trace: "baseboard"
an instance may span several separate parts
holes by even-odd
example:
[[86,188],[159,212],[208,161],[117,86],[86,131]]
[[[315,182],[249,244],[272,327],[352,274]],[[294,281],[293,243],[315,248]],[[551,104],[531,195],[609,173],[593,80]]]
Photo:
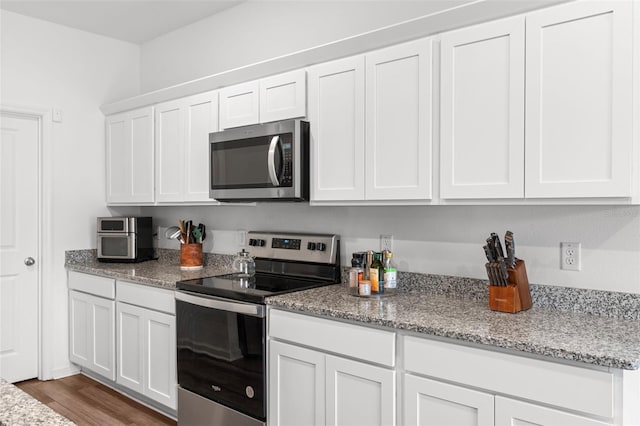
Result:
[[45,380],[58,379],[74,375],[80,373],[81,370],[77,366],[71,365],[64,368],[56,369],[51,372],[51,377],[44,377],[40,380]]

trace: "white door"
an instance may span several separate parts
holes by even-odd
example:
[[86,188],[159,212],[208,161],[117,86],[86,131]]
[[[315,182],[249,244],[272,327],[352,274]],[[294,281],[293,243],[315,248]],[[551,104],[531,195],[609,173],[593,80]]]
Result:
[[441,118],[440,177],[441,197],[446,199],[473,198],[524,198],[524,104],[525,62],[524,17],[518,17],[479,25],[441,35]]
[[404,423],[408,426],[416,425],[423,426],[494,426],[494,395],[467,389],[461,387],[407,374],[404,378]]
[[633,75],[632,58],[632,1],[588,1],[572,3],[529,14],[526,19],[526,181],[525,194],[527,198],[562,197],[627,197],[631,195],[632,145],[632,99]]
[[116,303],[117,314],[117,375],[116,382],[142,394],[144,381],[144,334],[143,330],[144,316],[144,309],[139,307],[119,302]]
[[395,401],[396,397],[395,384],[395,371],[363,363],[327,355],[326,360],[326,416],[327,424],[339,426],[392,426],[396,424]]
[[364,129],[365,97],[364,56],[358,56],[311,67],[308,72],[309,90],[309,117],[310,125],[311,165],[310,176],[312,201],[357,200],[364,200],[364,177],[365,150]]
[[427,200],[431,198],[432,150],[432,117],[431,113],[432,89],[432,39],[423,39],[403,44],[366,54],[366,165],[366,200]]
[[325,426],[325,357],[323,353],[286,344],[271,341],[269,351],[269,397],[268,424],[275,426]]
[[0,377],[10,382],[14,382],[36,377],[38,373],[38,279],[39,271],[38,246],[38,234],[39,152],[38,145],[41,137],[40,120],[34,117],[25,117],[3,112],[1,116],[0,151],[0,313]]

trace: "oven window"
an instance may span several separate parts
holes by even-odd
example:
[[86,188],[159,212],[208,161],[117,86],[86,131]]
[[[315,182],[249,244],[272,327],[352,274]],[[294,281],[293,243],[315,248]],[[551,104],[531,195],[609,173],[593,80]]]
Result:
[[211,308],[207,308],[176,300],[178,382],[181,387],[255,418],[265,421],[265,360],[264,337],[266,332],[265,319]]
[[111,256],[126,257],[130,257],[129,248],[129,239],[132,237],[126,236],[102,236],[100,239],[101,248],[101,252],[102,256]]

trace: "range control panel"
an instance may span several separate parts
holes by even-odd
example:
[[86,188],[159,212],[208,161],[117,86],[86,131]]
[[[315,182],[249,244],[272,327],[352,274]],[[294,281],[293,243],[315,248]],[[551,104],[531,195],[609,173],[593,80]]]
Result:
[[287,260],[291,260],[332,264],[337,263],[339,236],[334,234],[309,234],[250,231],[248,234],[248,250],[251,255],[256,257]]

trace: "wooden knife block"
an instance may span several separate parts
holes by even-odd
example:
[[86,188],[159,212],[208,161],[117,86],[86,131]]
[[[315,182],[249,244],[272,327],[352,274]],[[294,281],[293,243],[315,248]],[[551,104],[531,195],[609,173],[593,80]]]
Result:
[[489,285],[489,306],[491,310],[511,313],[515,313],[521,311],[531,308],[532,302],[526,270],[525,263],[522,259],[516,259],[516,264],[514,268],[508,268],[508,286],[501,286]]

